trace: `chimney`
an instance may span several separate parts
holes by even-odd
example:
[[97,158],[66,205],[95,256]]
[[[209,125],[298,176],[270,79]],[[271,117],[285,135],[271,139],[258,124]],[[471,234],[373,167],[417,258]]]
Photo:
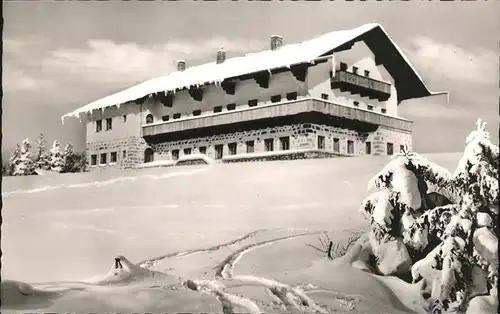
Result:
[[283,42],[283,38],[279,35],[272,35],[271,38],[270,47],[271,45],[271,50],[276,50],[281,46]]
[[186,62],[183,60],[177,60],[177,70],[180,71],[184,71],[186,68]]
[[222,48],[218,50],[217,49],[217,54],[216,63],[219,64],[223,63],[224,62],[226,58],[226,54],[224,49]]

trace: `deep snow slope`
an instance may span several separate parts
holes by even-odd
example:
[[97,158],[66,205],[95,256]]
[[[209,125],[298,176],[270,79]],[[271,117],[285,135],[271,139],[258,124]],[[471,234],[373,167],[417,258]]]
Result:
[[[215,246],[260,229],[291,228],[313,231],[324,230],[368,229],[368,224],[357,210],[366,193],[367,181],[388,162],[388,156],[232,164],[216,164],[208,166],[190,166],[95,173],[3,178],[2,273],[2,278],[30,282],[83,280],[108,271],[110,261],[117,255],[124,255],[134,261],[144,260],[172,252]],[[427,158],[453,171],[461,154],[429,154]]]

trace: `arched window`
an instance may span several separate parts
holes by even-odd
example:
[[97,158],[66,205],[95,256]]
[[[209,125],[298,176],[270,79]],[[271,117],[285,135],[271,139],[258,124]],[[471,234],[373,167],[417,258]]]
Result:
[[154,122],[153,121],[154,119],[152,114],[148,114],[146,117],[146,124],[150,124]]
[[146,148],[144,154],[144,163],[153,162],[154,160],[154,152],[152,148]]

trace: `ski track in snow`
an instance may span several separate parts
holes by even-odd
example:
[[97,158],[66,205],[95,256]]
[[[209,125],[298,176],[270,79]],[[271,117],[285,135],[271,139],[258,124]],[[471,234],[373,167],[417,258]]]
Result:
[[311,312],[314,313],[328,313],[324,309],[319,306],[305,293],[301,287],[294,287],[268,278],[246,275],[239,275],[232,278],[234,280],[241,281],[245,283],[261,285],[267,288],[270,293],[280,300],[281,304],[288,310],[295,314]]
[[247,245],[241,248],[234,252],[230,255],[225,258],[224,261],[214,268],[216,270],[215,277],[221,277],[226,279],[232,277],[233,271],[235,265],[242,257],[246,253],[257,248],[273,244],[273,243],[298,237],[309,235],[318,234],[322,233],[322,231],[316,231],[312,232],[308,232],[299,234],[276,238]]
[[[239,295],[229,293],[225,291],[226,286],[217,279],[233,281],[240,286],[261,286],[267,290],[273,296],[289,311],[294,314],[305,313],[328,313],[323,309],[316,305],[314,301],[308,297],[301,287],[292,287],[286,284],[267,278],[247,275],[233,276],[233,270],[237,262],[247,253],[253,250],[278,242],[293,239],[298,237],[323,233],[325,231],[311,231],[298,234],[280,237],[254,243],[245,246],[232,253],[228,256],[218,265],[214,268],[216,280],[187,280],[184,285],[192,290],[211,295],[217,298],[221,304],[223,313],[227,314],[234,313],[235,307],[242,308],[248,313],[257,314],[262,312],[256,301]],[[251,232],[231,241],[207,248],[197,249],[186,251],[175,252],[137,263],[138,267],[149,268],[154,266],[163,259],[177,257],[183,257],[198,253],[212,252],[238,244],[252,238],[261,233],[271,231],[307,231],[303,229],[283,228],[277,229],[262,229]],[[306,287],[312,285],[300,285]]]
[[[334,301],[347,312],[357,312],[356,305],[366,299],[362,296],[342,293],[334,290],[326,289],[307,283],[298,284],[294,286],[268,278],[252,275],[234,275],[234,268],[238,261],[248,252],[282,241],[304,236],[324,233],[326,231],[310,231],[297,234],[275,238],[246,245],[233,252],[214,268],[215,272],[215,278],[211,280],[186,280],[182,285],[186,288],[215,297],[220,302],[223,314],[234,314],[236,310],[244,309],[245,313],[259,314],[264,312],[262,308],[273,308],[280,307],[280,311],[284,310],[291,314],[309,314],[318,313],[325,314],[331,311],[337,312],[339,308],[331,309],[325,305],[319,305],[306,293],[314,293],[323,292],[331,294]],[[173,253],[138,263],[139,267],[148,268],[163,259],[167,258],[188,256],[196,253],[211,252],[239,244],[254,237],[258,234],[269,231],[307,231],[307,229],[281,228],[277,229],[263,229],[254,231],[232,241],[207,248]],[[268,303],[258,299],[254,299],[237,294],[228,292],[227,288],[248,287],[263,287],[275,301]],[[342,230],[341,232],[353,230]]]
[[277,231],[275,232],[284,231],[303,231],[306,229],[282,228],[276,229],[260,229],[246,234],[238,238],[225,243],[219,244],[211,247],[205,248],[196,249],[184,251],[179,251],[171,253],[166,254],[161,256],[149,259],[137,263],[137,265],[145,268],[149,268],[153,266],[157,263],[164,259],[175,257],[184,257],[199,253],[213,252],[225,248],[238,244],[254,237],[258,234],[271,231]]
[[164,259],[175,257],[183,257],[195,254],[197,253],[210,252],[216,251],[229,246],[237,244],[253,237],[259,233],[269,230],[267,229],[262,229],[258,230],[248,233],[241,237],[234,240],[207,248],[203,248],[184,251],[179,251],[171,253],[166,254],[161,256],[150,259],[145,260],[136,264],[141,267],[148,268],[154,266],[158,262]]
[[207,166],[202,168],[189,171],[181,171],[169,172],[164,174],[158,175],[150,175],[136,176],[120,177],[103,181],[96,181],[80,183],[70,184],[63,184],[51,186],[45,186],[38,188],[27,190],[17,190],[6,192],[2,192],[3,197],[7,197],[17,195],[28,194],[47,191],[56,189],[71,188],[101,187],[113,184],[140,180],[141,179],[149,179],[158,180],[167,179],[173,177],[191,175],[197,174],[205,171],[211,166]]
[[212,295],[216,297],[221,304],[222,308],[222,312],[225,314],[235,314],[234,307],[237,306],[244,308],[248,313],[255,314],[261,314],[263,313],[257,305],[252,300],[233,294],[228,293],[224,291],[224,286],[220,283],[216,281],[211,281],[207,280],[197,281],[187,280],[186,285],[189,289],[197,291],[201,293]]
[[261,285],[267,288],[271,294],[278,298],[284,307],[292,313],[305,313],[306,311],[314,313],[328,313],[320,307],[299,288],[295,288],[280,282],[262,277],[252,276],[246,275],[234,276],[234,267],[239,260],[247,253],[255,249],[270,245],[274,243],[308,235],[319,234],[323,231],[316,231],[314,232],[309,232],[277,238],[248,245],[234,252],[225,258],[224,261],[214,268],[216,271],[214,276],[224,279],[232,279],[251,284]]

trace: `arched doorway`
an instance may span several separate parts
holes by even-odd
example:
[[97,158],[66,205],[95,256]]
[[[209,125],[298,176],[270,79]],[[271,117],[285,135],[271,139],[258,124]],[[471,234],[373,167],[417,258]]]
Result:
[[146,163],[154,161],[154,152],[152,148],[146,148],[144,154],[144,163]]
[[146,117],[146,124],[150,124],[153,123],[154,119],[153,115],[152,114],[148,114]]

